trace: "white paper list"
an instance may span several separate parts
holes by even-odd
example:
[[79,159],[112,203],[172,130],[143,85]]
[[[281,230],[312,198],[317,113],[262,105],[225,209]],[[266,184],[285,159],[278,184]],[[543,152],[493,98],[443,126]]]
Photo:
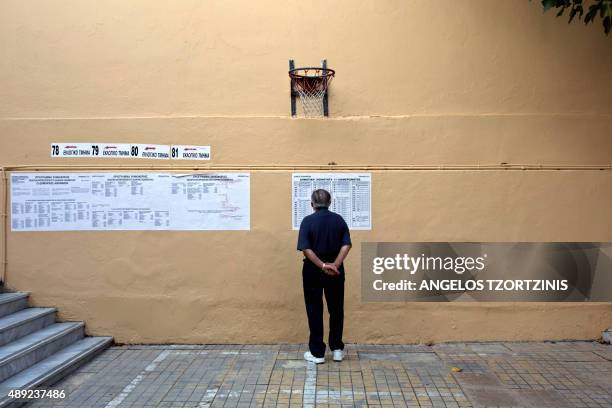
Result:
[[310,202],[312,192],[317,189],[324,189],[330,192],[332,196],[331,210],[341,215],[351,229],[371,230],[372,226],[371,219],[371,173],[293,173],[292,178],[292,226],[294,230],[298,230],[303,218],[313,212]]
[[181,175],[166,173],[18,173],[11,175],[11,231],[123,230],[250,230],[250,173],[204,173]]

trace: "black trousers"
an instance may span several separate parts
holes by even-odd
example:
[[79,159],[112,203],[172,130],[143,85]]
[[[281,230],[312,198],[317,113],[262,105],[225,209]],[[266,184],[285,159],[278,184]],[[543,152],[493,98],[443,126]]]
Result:
[[342,342],[344,311],[344,285],[345,277],[343,265],[340,269],[340,275],[336,276],[331,276],[326,274],[309,261],[305,259],[302,273],[305,304],[310,332],[309,343],[309,349],[313,356],[318,357],[324,357],[326,346],[323,340],[324,333],[323,322],[323,293],[325,296],[329,317],[329,346],[331,350],[344,349],[344,343]]

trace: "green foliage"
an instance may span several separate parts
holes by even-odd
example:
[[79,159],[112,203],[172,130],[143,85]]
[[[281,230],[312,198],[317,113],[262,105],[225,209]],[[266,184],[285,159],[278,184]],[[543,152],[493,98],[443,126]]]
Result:
[[[612,0],[594,0],[590,2],[581,0],[541,0],[544,12],[554,8],[558,10],[557,17],[562,16],[569,9],[569,16],[568,23],[571,23],[577,16],[577,20],[581,20],[584,14],[584,23],[586,24],[595,22],[596,19],[601,19],[606,36],[610,33],[612,26]],[[582,3],[591,3],[587,5]],[[585,7],[587,8],[586,14]]]

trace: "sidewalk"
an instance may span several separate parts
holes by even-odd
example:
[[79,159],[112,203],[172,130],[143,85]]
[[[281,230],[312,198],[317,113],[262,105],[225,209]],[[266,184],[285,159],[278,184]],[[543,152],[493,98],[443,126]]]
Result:
[[[28,407],[112,408],[119,407],[368,407],[462,407],[485,406],[552,407],[612,407],[612,346],[591,342],[530,342],[526,343],[453,343],[434,345],[347,345],[347,359],[341,363],[329,362],[316,366],[302,360],[305,345],[218,345],[196,346],[121,346],[112,348],[52,388],[65,390],[66,398],[62,400],[41,400],[30,403]],[[463,370],[457,373],[451,371],[452,366]]]

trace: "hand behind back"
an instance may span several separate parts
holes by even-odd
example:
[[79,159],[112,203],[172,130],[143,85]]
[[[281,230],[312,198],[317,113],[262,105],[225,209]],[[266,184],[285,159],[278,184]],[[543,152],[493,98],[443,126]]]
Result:
[[331,263],[333,264],[325,264],[324,268],[323,266],[323,271],[327,274],[331,276],[336,276],[340,274],[339,270],[338,269],[335,264]]

